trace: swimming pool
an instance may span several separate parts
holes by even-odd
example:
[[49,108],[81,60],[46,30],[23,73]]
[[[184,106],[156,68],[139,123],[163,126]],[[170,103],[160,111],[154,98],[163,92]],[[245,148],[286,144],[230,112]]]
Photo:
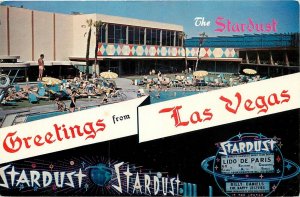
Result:
[[156,103],[165,101],[169,100],[183,97],[197,94],[202,93],[207,91],[162,91],[161,90],[160,95],[159,99],[157,96],[158,92],[157,91],[153,91],[149,93],[150,95],[150,102],[152,103]]
[[[152,103],[156,103],[165,101],[169,100],[183,97],[197,94],[202,93],[207,91],[162,91],[161,90],[160,95],[159,99],[157,96],[158,92],[157,91],[153,91],[151,92],[150,93],[150,102]],[[26,122],[30,122],[43,119],[52,117],[65,114],[70,112],[66,112],[53,111],[55,112],[51,112],[39,114],[28,115],[25,121]],[[85,108],[88,109],[93,108],[98,106],[92,106]]]

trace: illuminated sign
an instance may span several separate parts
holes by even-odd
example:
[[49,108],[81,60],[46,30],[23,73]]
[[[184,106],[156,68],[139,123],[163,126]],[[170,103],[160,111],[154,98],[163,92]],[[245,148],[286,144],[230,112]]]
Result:
[[197,196],[197,185],[195,184],[184,182],[180,179],[178,174],[174,176],[170,176],[167,172],[158,172],[153,170],[147,169],[125,162],[109,161],[102,158],[95,163],[90,162],[91,158],[85,158],[60,161],[52,163],[37,161],[26,161],[21,164],[16,164],[16,166],[11,164],[0,167],[0,191],[3,189],[17,190],[21,193],[26,194],[26,192],[33,191],[37,194],[48,194],[52,193],[63,194],[67,194],[66,191],[73,193],[87,194],[115,195],[172,196],[185,196],[192,195]]
[[229,195],[233,194],[238,195],[254,195],[256,194],[265,196],[270,194],[276,190],[281,180],[285,180],[297,176],[300,172],[300,167],[295,163],[283,157],[281,150],[282,143],[280,139],[276,137],[272,138],[269,138],[261,134],[253,133],[240,133],[224,142],[217,143],[218,149],[216,155],[208,158],[203,161],[201,165],[205,171],[213,175],[218,186],[225,194]]

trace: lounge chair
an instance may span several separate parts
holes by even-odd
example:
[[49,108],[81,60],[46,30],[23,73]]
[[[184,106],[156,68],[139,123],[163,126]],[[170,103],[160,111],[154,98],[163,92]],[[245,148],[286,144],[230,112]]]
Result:
[[224,78],[223,77],[222,81],[225,85],[226,87],[228,85],[228,81]]
[[38,103],[39,102],[38,98],[35,94],[31,93],[28,94],[28,99],[30,103]]
[[16,106],[17,104],[17,102],[15,101],[8,101],[4,99],[1,103],[2,105],[9,106]]
[[16,84],[15,87],[16,92],[20,92],[21,90],[20,86]]
[[40,82],[39,81],[38,86],[39,90],[41,88],[45,86]]
[[38,95],[36,96],[40,99],[50,99],[48,98],[50,97],[46,96],[46,92],[45,88],[41,87],[42,88],[39,88],[37,93]]
[[49,89],[55,92],[56,93],[58,93],[60,90],[59,86],[57,84],[53,86],[48,87],[50,88]]

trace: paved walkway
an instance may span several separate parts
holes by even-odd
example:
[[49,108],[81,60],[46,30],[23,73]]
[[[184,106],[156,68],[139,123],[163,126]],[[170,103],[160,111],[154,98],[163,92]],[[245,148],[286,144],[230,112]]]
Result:
[[115,80],[116,84],[118,88],[121,88],[121,91],[125,93],[127,97],[127,99],[132,99],[137,98],[137,92],[139,88],[138,87],[138,86],[133,85],[133,84],[132,80],[124,78],[118,78],[116,79]]

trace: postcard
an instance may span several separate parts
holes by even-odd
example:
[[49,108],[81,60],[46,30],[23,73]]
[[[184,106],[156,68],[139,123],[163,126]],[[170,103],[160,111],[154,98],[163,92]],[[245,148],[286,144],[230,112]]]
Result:
[[94,196],[299,196],[299,175],[300,171],[299,154],[300,77],[299,68],[299,1],[202,1],[0,1],[0,196],[67,196],[71,195]]

